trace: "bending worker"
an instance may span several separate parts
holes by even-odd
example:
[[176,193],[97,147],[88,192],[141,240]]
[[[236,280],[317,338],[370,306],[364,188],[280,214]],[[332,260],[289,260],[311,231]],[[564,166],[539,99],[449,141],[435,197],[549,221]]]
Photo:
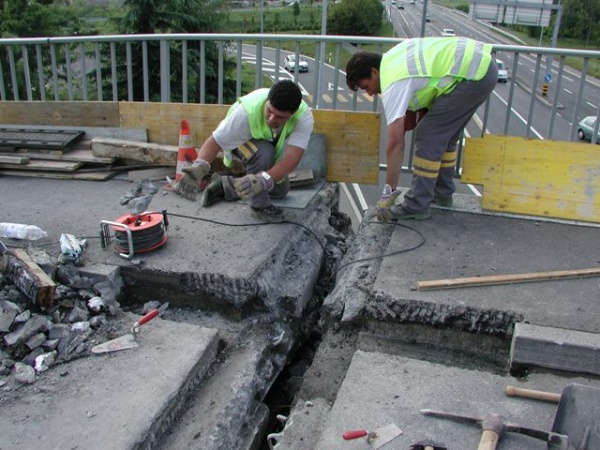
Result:
[[185,198],[194,199],[199,192],[202,179],[210,172],[211,164],[221,149],[224,153],[224,164],[230,168],[235,158],[246,166],[246,175],[238,178],[213,174],[200,199],[201,206],[209,206],[221,200],[234,201],[241,199],[248,200],[253,211],[264,219],[280,216],[283,211],[271,204],[271,198],[281,198],[288,194],[290,187],[288,175],[297,167],[308,144],[313,128],[314,120],[311,110],[303,100],[300,88],[292,80],[282,80],[274,84],[270,89],[262,88],[241,97],[230,108],[226,116],[199,149],[197,158],[191,166],[183,169],[184,175],[180,178],[176,190]]
[[[430,218],[430,204],[433,202],[441,206],[452,206],[452,196],[455,190],[453,179],[458,140],[463,130],[479,106],[487,99],[497,83],[497,66],[491,54],[493,46],[463,37],[450,38],[421,38],[404,40],[382,55],[363,51],[355,52],[346,65],[346,81],[349,88],[355,91],[362,88],[368,95],[381,94],[387,125],[387,144],[386,148],[387,170],[383,193],[377,204],[377,216],[380,221],[410,219],[421,220]],[[405,132],[411,119],[410,112],[427,110],[415,127],[415,145],[414,170],[412,184],[403,199],[399,198],[398,184],[405,151]]]

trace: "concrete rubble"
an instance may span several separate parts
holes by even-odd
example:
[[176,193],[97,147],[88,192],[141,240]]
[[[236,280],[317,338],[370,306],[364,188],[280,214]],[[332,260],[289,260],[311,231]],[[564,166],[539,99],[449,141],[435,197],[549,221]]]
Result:
[[[104,183],[1,177],[0,204],[29,206],[3,209],[2,221],[37,224],[49,235],[31,245],[5,240],[5,245],[24,247],[58,284],[55,310],[39,311],[5,279],[0,279],[0,326],[2,361],[0,376],[0,432],[3,450],[29,448],[145,449],[352,450],[372,448],[366,439],[343,441],[342,432],[358,428],[373,430],[394,422],[403,432],[382,449],[404,449],[424,439],[442,441],[452,449],[476,448],[482,431],[475,426],[424,416],[420,410],[432,409],[480,417],[494,412],[521,426],[551,431],[557,410],[557,404],[507,397],[502,390],[508,384],[560,393],[569,383],[600,386],[595,372],[572,366],[545,365],[527,345],[540,345],[536,336],[543,337],[544,354],[552,356],[552,336],[560,334],[562,347],[580,359],[591,359],[597,349],[598,278],[588,278],[420,292],[413,289],[416,281],[467,276],[591,267],[597,265],[597,226],[468,212],[459,199],[453,209],[435,209],[432,220],[411,224],[381,225],[368,213],[357,233],[352,232],[346,217],[338,211],[338,185],[325,184],[303,208],[287,208],[283,223],[257,223],[244,203],[221,203],[206,209],[161,189],[149,208],[169,213],[168,240],[163,247],[127,260],[96,240],[101,222],[124,214],[118,200],[132,186],[118,178]],[[137,348],[104,355],[90,355],[90,346],[127,333],[144,309],[161,306],[161,316],[141,328]],[[65,232],[90,241],[78,266],[56,263],[59,235]],[[545,449],[547,442],[512,432],[503,434],[498,449]],[[511,354],[522,358],[512,367]],[[543,328],[535,334],[527,326]]]

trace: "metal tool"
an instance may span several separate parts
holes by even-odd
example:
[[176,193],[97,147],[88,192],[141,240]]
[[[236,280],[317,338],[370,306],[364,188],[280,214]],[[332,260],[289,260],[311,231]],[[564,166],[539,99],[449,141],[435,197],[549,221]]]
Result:
[[555,403],[560,402],[561,394],[556,393],[530,389],[520,388],[513,386],[507,385],[504,390],[506,395],[511,396],[521,397],[544,401]]
[[131,330],[131,333],[95,346],[90,350],[95,354],[101,354],[139,347],[136,337],[139,332],[139,327],[148,322],[159,315],[160,312],[157,308],[149,312],[139,320],[135,322]]
[[448,450],[448,447],[443,443],[430,440],[424,440],[426,441],[421,441],[414,444],[409,447],[409,450]]
[[401,435],[403,431],[393,423],[389,424],[372,431],[368,431],[365,429],[360,429],[345,431],[342,436],[344,440],[351,440],[366,437],[369,444],[375,449],[379,448]]
[[600,388],[576,383],[573,383],[568,385],[563,389],[553,425],[552,430],[558,433],[567,434],[569,437],[569,444],[576,450],[591,450],[600,448]]
[[481,418],[474,417],[439,411],[428,409],[424,409],[419,412],[425,415],[449,419],[461,422],[477,424],[482,428],[483,432],[479,443],[478,450],[495,450],[499,440],[503,432],[511,432],[521,434],[542,440],[548,443],[548,448],[556,450],[568,450],[568,440],[567,436],[552,432],[523,426],[507,422],[503,417],[497,414],[488,414]]

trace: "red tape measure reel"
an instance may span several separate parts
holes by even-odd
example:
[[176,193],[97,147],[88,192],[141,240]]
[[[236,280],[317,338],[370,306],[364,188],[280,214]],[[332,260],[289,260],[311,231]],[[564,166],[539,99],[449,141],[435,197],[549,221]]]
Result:
[[[166,231],[167,223],[166,211],[163,212],[145,212],[136,216],[129,214],[117,218],[114,222],[127,226],[131,231],[131,236],[134,254],[150,252],[160,247],[166,243],[167,239]],[[128,234],[125,228],[114,225],[112,227],[115,234],[115,251],[120,252],[129,252],[129,241]]]

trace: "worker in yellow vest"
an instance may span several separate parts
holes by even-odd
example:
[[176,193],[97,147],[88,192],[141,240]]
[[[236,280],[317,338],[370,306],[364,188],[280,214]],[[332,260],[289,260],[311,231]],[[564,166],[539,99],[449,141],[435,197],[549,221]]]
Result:
[[194,200],[199,192],[202,179],[210,173],[211,164],[219,152],[223,149],[225,166],[232,166],[234,159],[245,165],[247,175],[238,178],[213,174],[200,199],[201,206],[207,207],[221,200],[229,201],[248,200],[253,211],[261,218],[268,219],[280,217],[283,211],[271,203],[271,198],[280,198],[286,196],[290,188],[289,175],[298,165],[308,144],[313,129],[314,121],[311,110],[302,99],[302,93],[298,85],[290,80],[280,80],[269,89],[265,88],[258,89],[238,99],[230,108],[227,115],[199,149],[197,158],[191,166],[183,169],[184,173],[175,189],[185,198]]
[[[497,82],[497,65],[491,54],[493,46],[463,37],[445,37],[441,38],[418,38],[405,40],[383,54],[360,51],[353,54],[346,65],[346,81],[349,88],[355,91],[361,89],[370,95],[381,94],[387,126],[387,142],[386,147],[387,169],[383,193],[376,207],[378,220],[385,222],[396,220],[421,220],[430,218],[430,206],[432,202],[445,207],[452,206],[455,189],[453,178],[456,163],[457,143],[465,127],[480,105],[489,97]],[[403,199],[399,198],[398,184],[405,151],[405,132],[414,125],[414,112],[424,112],[414,129],[415,137],[414,168],[412,184]]]

